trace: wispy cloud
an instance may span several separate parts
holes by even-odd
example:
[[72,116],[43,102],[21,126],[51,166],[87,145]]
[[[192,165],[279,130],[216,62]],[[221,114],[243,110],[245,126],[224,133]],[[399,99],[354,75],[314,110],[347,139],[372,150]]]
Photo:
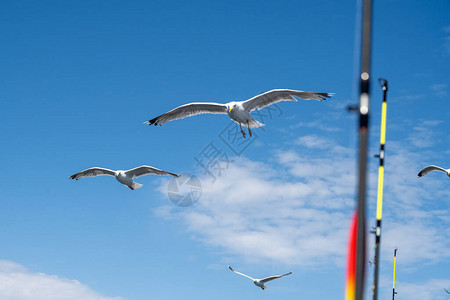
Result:
[[[202,199],[190,209],[182,210],[172,206],[159,207],[156,212],[160,217],[181,221],[187,230],[198,240],[224,252],[251,261],[269,260],[273,262],[306,266],[316,266],[330,263],[343,266],[345,259],[349,220],[353,209],[356,186],[355,151],[340,144],[326,134],[322,136],[312,135],[296,139],[296,149],[279,149],[271,153],[269,161],[262,162],[236,157],[228,170],[214,183],[205,182]],[[420,140],[422,148],[436,145],[429,130],[438,125],[439,121],[423,121],[403,140],[390,142],[387,160],[385,187],[385,210],[383,243],[384,259],[390,259],[393,247],[402,247],[402,261],[434,263],[450,257],[450,233],[448,220],[443,213],[450,203],[436,203],[436,199],[449,199],[450,191],[444,188],[444,182],[430,177],[425,180],[417,180],[417,173],[423,167],[424,159],[416,150]],[[369,198],[370,212],[374,212],[376,195],[376,165],[373,159],[371,166]]]
[[417,148],[425,148],[433,146],[436,142],[438,132],[435,127],[439,125],[443,122],[439,120],[418,120],[415,125],[412,126],[412,130],[409,134],[407,138],[412,145]]
[[435,96],[440,97],[445,97],[448,95],[447,88],[448,90],[448,85],[446,84],[434,84],[430,86],[430,88],[433,92]]
[[330,147],[330,143],[328,139],[322,138],[323,137],[312,135],[314,136],[303,136],[296,139],[296,144],[309,148],[325,149],[326,148]]
[[404,94],[399,96],[393,97],[392,98],[393,101],[399,101],[397,102],[408,101],[413,101],[425,98],[428,95],[424,94],[412,94],[404,93]]
[[59,300],[124,300],[124,298],[118,297],[109,297],[103,296],[78,281],[59,277],[58,276],[32,272],[23,266],[13,262],[4,260],[0,260],[0,298],[11,300],[46,300],[50,299]]
[[414,282],[416,283],[408,282],[397,282],[397,290],[402,299],[415,300],[423,300],[446,299],[450,299],[450,295],[445,292],[443,288],[450,286],[450,279],[432,279],[425,282]]
[[[354,162],[349,158],[337,162],[332,158],[317,158],[314,162],[305,160],[292,151],[280,151],[275,156],[277,167],[264,163],[257,162],[244,158],[233,158],[234,162],[230,167],[215,183],[205,185],[202,198],[191,210],[181,210],[170,206],[161,207],[156,211],[160,217],[183,220],[189,231],[195,233],[197,238],[206,244],[218,247],[228,253],[240,256],[251,261],[270,260],[287,264],[314,265],[318,263],[341,263],[346,251],[348,221],[352,206],[353,180],[348,180],[351,184],[343,184],[352,174]],[[326,179],[333,172],[332,167],[340,168],[340,176],[331,180]],[[327,141],[327,145],[332,145],[332,141]]]
[[291,130],[296,128],[303,127],[310,128],[314,128],[327,132],[336,132],[341,130],[335,126],[329,125],[324,124],[322,120],[315,120],[317,121],[305,122],[300,122],[290,127]]
[[445,26],[443,29],[443,30],[445,34],[443,48],[444,46],[444,51],[446,55],[450,55],[450,26]]

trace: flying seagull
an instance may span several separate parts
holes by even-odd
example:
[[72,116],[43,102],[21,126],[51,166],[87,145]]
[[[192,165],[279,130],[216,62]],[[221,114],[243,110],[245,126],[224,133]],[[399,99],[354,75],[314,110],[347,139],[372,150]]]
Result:
[[450,294],[450,292],[444,288],[445,292],[448,294]]
[[176,177],[180,176],[179,175],[161,170],[150,166],[143,165],[143,166],[128,170],[118,170],[116,171],[104,168],[96,167],[90,168],[75,174],[69,177],[71,179],[75,179],[77,180],[83,177],[92,177],[106,175],[115,177],[117,181],[127,186],[132,190],[137,189],[142,187],[142,184],[137,183],[133,181],[134,177],[138,178],[139,177],[150,174],[163,175],[170,175]]
[[228,268],[233,272],[248,278],[252,280],[254,284],[264,290],[265,289],[269,287],[265,285],[263,284],[265,283],[291,274],[293,273],[291,272],[281,275],[270,276],[262,279],[256,279],[244,274],[234,270],[233,268],[228,265]]
[[423,169],[418,173],[418,177],[421,177],[427,174],[432,171],[440,171],[446,173],[450,178],[450,169],[445,169],[437,166],[431,165],[429,166],[428,166]]
[[227,114],[234,121],[239,124],[242,135],[246,138],[246,135],[242,128],[242,125],[248,128],[249,135],[252,136],[251,129],[265,126],[251,117],[250,113],[256,109],[261,109],[281,101],[297,101],[295,97],[307,100],[316,100],[321,101],[326,100],[331,97],[334,93],[321,93],[300,91],[285,89],[275,89],[256,96],[245,101],[231,102],[225,104],[215,103],[200,103],[198,102],[186,104],[178,107],[168,112],[146,122],[145,123],[149,125],[162,125],[167,122],[184,118],[200,114]]

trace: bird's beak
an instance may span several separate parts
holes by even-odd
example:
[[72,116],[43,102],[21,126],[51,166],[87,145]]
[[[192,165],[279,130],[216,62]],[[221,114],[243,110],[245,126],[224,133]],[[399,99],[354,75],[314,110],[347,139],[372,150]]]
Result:
[[229,110],[230,113],[232,111],[232,107],[230,107]]

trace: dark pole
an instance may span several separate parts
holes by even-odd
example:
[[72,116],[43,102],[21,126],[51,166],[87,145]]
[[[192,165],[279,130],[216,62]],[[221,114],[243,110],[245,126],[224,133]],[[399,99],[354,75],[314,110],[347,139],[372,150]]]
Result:
[[380,78],[379,80],[381,87],[383,90],[383,103],[381,106],[381,121],[380,144],[380,154],[376,155],[380,160],[380,165],[378,169],[378,184],[377,207],[377,222],[375,232],[375,263],[374,261],[375,269],[373,279],[373,300],[378,300],[378,274],[380,269],[379,265],[380,257],[381,226],[381,219],[383,211],[383,193],[384,171],[384,153],[385,149],[384,147],[386,140],[386,127],[387,99],[388,83],[386,79]]
[[366,230],[366,185],[367,153],[368,136],[369,114],[370,73],[371,51],[371,34],[372,12],[372,0],[363,0],[362,41],[361,64],[360,87],[359,125],[359,176],[358,199],[357,213],[358,217],[357,236],[356,267],[356,281],[355,296],[356,300],[362,300],[364,291],[365,264]]
[[379,261],[380,251],[381,229],[383,194],[384,170],[385,145],[386,125],[387,101],[388,81],[384,79],[379,79],[380,84],[383,90],[383,97],[382,108],[381,121],[380,144],[380,152],[378,156],[379,158],[378,188],[377,199],[377,212],[376,216],[377,220],[376,222],[375,239],[375,257],[374,266],[375,268],[374,273],[373,296],[373,300],[377,300],[378,294]]
[[392,300],[394,300],[395,296],[396,293],[397,295],[397,292],[395,290],[395,277],[396,261],[396,254],[398,249],[395,249],[394,252],[394,263],[393,280],[393,289]]

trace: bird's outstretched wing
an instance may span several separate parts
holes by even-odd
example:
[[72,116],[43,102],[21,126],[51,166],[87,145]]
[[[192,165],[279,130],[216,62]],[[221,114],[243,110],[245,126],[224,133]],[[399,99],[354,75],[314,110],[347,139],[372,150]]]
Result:
[[150,166],[142,165],[144,166],[137,167],[133,169],[131,169],[125,172],[125,174],[131,177],[138,177],[150,174],[163,175],[170,175],[176,177],[180,176],[179,175],[161,170]]
[[115,176],[115,172],[112,170],[104,168],[97,167],[93,167],[80,172],[73,175],[68,178],[72,179],[76,179],[77,180],[83,177],[92,177],[106,175],[111,176]]
[[192,116],[200,114],[227,114],[227,109],[226,105],[217,103],[190,103],[178,107],[168,112],[146,122],[144,124],[153,125],[151,124],[157,125],[161,125],[167,122]]
[[236,273],[243,276],[248,278],[252,280],[253,282],[255,279],[247,275],[240,272],[236,271],[230,266],[228,264],[228,268],[235,273]]
[[448,294],[450,294],[450,292],[444,288],[445,292]]
[[262,279],[261,278],[260,282],[265,283],[270,281],[276,279],[292,274],[292,272],[291,272],[281,275],[270,276]]
[[261,109],[273,104],[283,101],[297,101],[294,96],[302,99],[309,100],[316,100],[321,101],[326,100],[332,96],[332,93],[320,93],[312,92],[300,91],[285,89],[275,89],[256,96],[250,99],[243,102],[243,106],[246,110],[251,111],[255,109]]
[[420,177],[421,177],[427,174],[432,171],[441,171],[447,173],[447,170],[443,168],[437,166],[431,165],[426,167],[419,172],[417,176]]

